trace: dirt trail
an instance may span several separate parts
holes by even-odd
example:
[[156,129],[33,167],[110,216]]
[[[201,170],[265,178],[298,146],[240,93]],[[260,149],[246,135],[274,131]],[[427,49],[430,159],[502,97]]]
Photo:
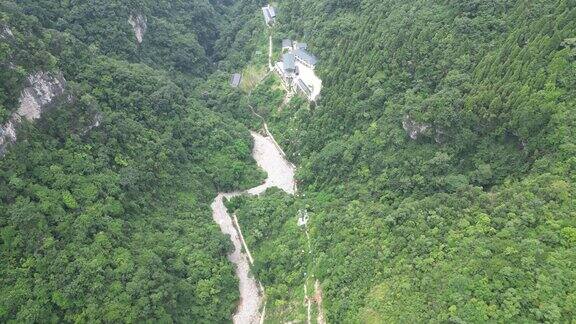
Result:
[[[240,300],[237,310],[233,318],[234,323],[244,324],[249,323],[260,323],[263,319],[260,310],[262,306],[264,290],[260,283],[250,274],[250,266],[253,261],[252,256],[244,240],[237,220],[229,214],[224,204],[224,198],[230,198],[245,193],[253,195],[259,195],[271,187],[277,187],[290,194],[295,194],[294,166],[284,158],[284,155],[272,136],[264,136],[255,132],[250,133],[254,140],[254,148],[252,154],[258,165],[267,172],[268,176],[263,184],[243,192],[219,193],[212,205],[214,221],[220,226],[222,233],[229,235],[235,249],[227,258],[236,265],[236,274],[239,278]],[[243,246],[246,252],[241,251]]]
[[326,322],[323,307],[322,305],[323,301],[323,297],[322,290],[320,284],[320,283],[316,278],[315,285],[315,301],[317,304],[318,310],[317,323],[320,324],[326,324]]

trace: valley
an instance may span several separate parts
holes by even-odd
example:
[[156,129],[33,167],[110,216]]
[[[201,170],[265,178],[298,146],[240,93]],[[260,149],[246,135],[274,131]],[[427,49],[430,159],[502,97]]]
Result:
[[576,316],[576,136],[576,3],[572,0],[477,0],[433,2],[425,0],[330,0],[232,1],[182,0],[89,1],[4,0],[0,4],[0,323],[242,323],[570,323]]
[[283,154],[275,144],[272,136],[268,132],[266,137],[252,131],[252,136],[255,144],[252,154],[257,163],[266,173],[267,177],[263,184],[247,190],[245,192],[219,193],[212,205],[213,217],[225,235],[229,235],[234,247],[234,251],[228,255],[229,260],[236,265],[236,272],[240,282],[240,299],[237,311],[234,316],[234,323],[259,323],[262,315],[264,288],[253,275],[250,270],[253,259],[245,242],[241,230],[235,217],[229,214],[224,204],[224,199],[229,199],[242,194],[257,195],[262,194],[267,188],[276,187],[290,194],[295,194],[294,166],[284,158]]

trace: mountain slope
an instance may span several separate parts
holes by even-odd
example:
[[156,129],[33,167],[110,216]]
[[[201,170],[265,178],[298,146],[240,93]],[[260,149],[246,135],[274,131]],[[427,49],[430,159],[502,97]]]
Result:
[[[8,147],[0,162],[0,314],[1,322],[137,322],[146,321],[211,323],[229,321],[238,298],[233,266],[225,259],[231,244],[212,221],[209,204],[218,190],[230,190],[255,186],[261,177],[251,156],[251,138],[245,126],[210,109],[188,90],[205,81],[194,76],[207,76],[207,55],[198,58],[204,63],[184,62],[179,76],[162,69],[178,68],[175,60],[162,60],[168,57],[180,57],[180,47],[171,37],[176,33],[202,52],[206,51],[195,39],[216,37],[199,30],[180,35],[177,29],[161,35],[152,32],[161,17],[174,23],[167,28],[184,28],[173,11],[164,12],[158,7],[148,7],[150,36],[164,53],[148,65],[134,62],[148,62],[144,46],[137,50],[136,37],[131,31],[127,9],[117,11],[119,16],[107,15],[108,10],[127,8],[134,4],[80,2],[64,9],[63,3],[18,1],[1,3],[0,25],[2,29],[0,67],[4,118],[21,107],[19,100],[27,76],[41,72],[62,74],[67,82],[63,93],[42,109],[40,118],[32,121],[25,120],[17,127],[18,139]],[[191,1],[175,9],[184,10],[206,6],[204,1]]]
[[574,237],[574,126],[576,50],[574,45],[576,5],[573,1],[437,1],[289,1],[281,3],[278,30],[307,42],[321,59],[317,69],[324,82],[323,97],[315,107],[295,105],[276,113],[271,126],[300,167],[299,177],[311,214],[318,273],[323,282],[328,316],[331,321],[355,322],[456,321],[480,322],[489,321],[565,321],[574,317],[574,292],[576,277],[572,260],[576,253]]

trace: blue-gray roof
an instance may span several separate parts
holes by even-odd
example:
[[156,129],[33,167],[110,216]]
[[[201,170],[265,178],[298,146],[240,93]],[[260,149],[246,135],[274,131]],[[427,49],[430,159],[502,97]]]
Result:
[[282,43],[282,47],[291,47],[292,45],[292,41],[289,39],[283,39]]
[[302,49],[306,50],[308,46],[307,45],[306,43],[297,43],[296,48],[298,49]]
[[283,55],[284,70],[294,70],[295,68],[295,58],[294,54],[290,53],[287,53]]
[[238,73],[236,73],[232,75],[231,80],[230,82],[231,86],[236,87],[240,84],[241,79],[241,75]]
[[269,23],[273,21],[273,17],[272,17],[268,8],[266,7],[264,7],[262,8],[266,23]]
[[307,95],[311,95],[311,89],[300,79],[298,79],[297,82],[300,87]]
[[275,8],[271,6],[267,7],[269,8],[269,12],[272,18],[273,16],[273,18],[276,17],[276,15]]
[[310,53],[306,50],[302,49],[297,49],[294,53],[296,56],[303,60],[311,65],[317,65],[315,64],[319,61],[318,60],[314,55]]

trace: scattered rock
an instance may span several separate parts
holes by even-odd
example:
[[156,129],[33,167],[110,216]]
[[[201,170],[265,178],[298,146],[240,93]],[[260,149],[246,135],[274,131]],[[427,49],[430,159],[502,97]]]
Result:
[[147,18],[141,14],[133,14],[129,17],[128,21],[133,28],[137,41],[138,44],[142,44],[144,36],[146,34],[147,28]]
[[407,133],[412,140],[417,140],[419,136],[423,134],[428,131],[431,127],[431,125],[423,123],[419,123],[415,121],[408,115],[406,115],[403,120],[402,123],[403,128]]
[[0,26],[0,38],[3,38],[14,37],[13,33],[9,27],[7,26]]
[[440,129],[436,129],[434,138],[436,143],[441,144],[445,143],[446,141],[446,133],[445,131]]
[[417,140],[421,135],[426,136],[433,137],[436,143],[441,144],[446,142],[447,133],[443,129],[436,128],[429,124],[424,123],[420,123],[414,120],[408,115],[406,115],[403,120],[402,123],[403,128],[407,133],[412,140]]
[[54,75],[46,72],[39,72],[33,75],[30,75],[27,79],[29,86],[23,90],[20,99],[20,106],[17,112],[18,115],[31,121],[40,117],[44,107],[51,103],[54,98],[63,94],[66,82],[61,74]]
[[0,156],[3,156],[5,152],[6,146],[7,143],[14,142],[16,139],[16,132],[13,118],[8,121],[8,122],[1,126],[0,127]]
[[93,122],[80,133],[83,135],[84,135],[91,131],[93,129],[99,127],[103,119],[103,115],[100,113],[96,113],[93,118],[92,121]]
[[306,210],[304,209],[302,209],[298,211],[298,223],[297,221],[298,226],[306,226],[309,220],[309,216]]

